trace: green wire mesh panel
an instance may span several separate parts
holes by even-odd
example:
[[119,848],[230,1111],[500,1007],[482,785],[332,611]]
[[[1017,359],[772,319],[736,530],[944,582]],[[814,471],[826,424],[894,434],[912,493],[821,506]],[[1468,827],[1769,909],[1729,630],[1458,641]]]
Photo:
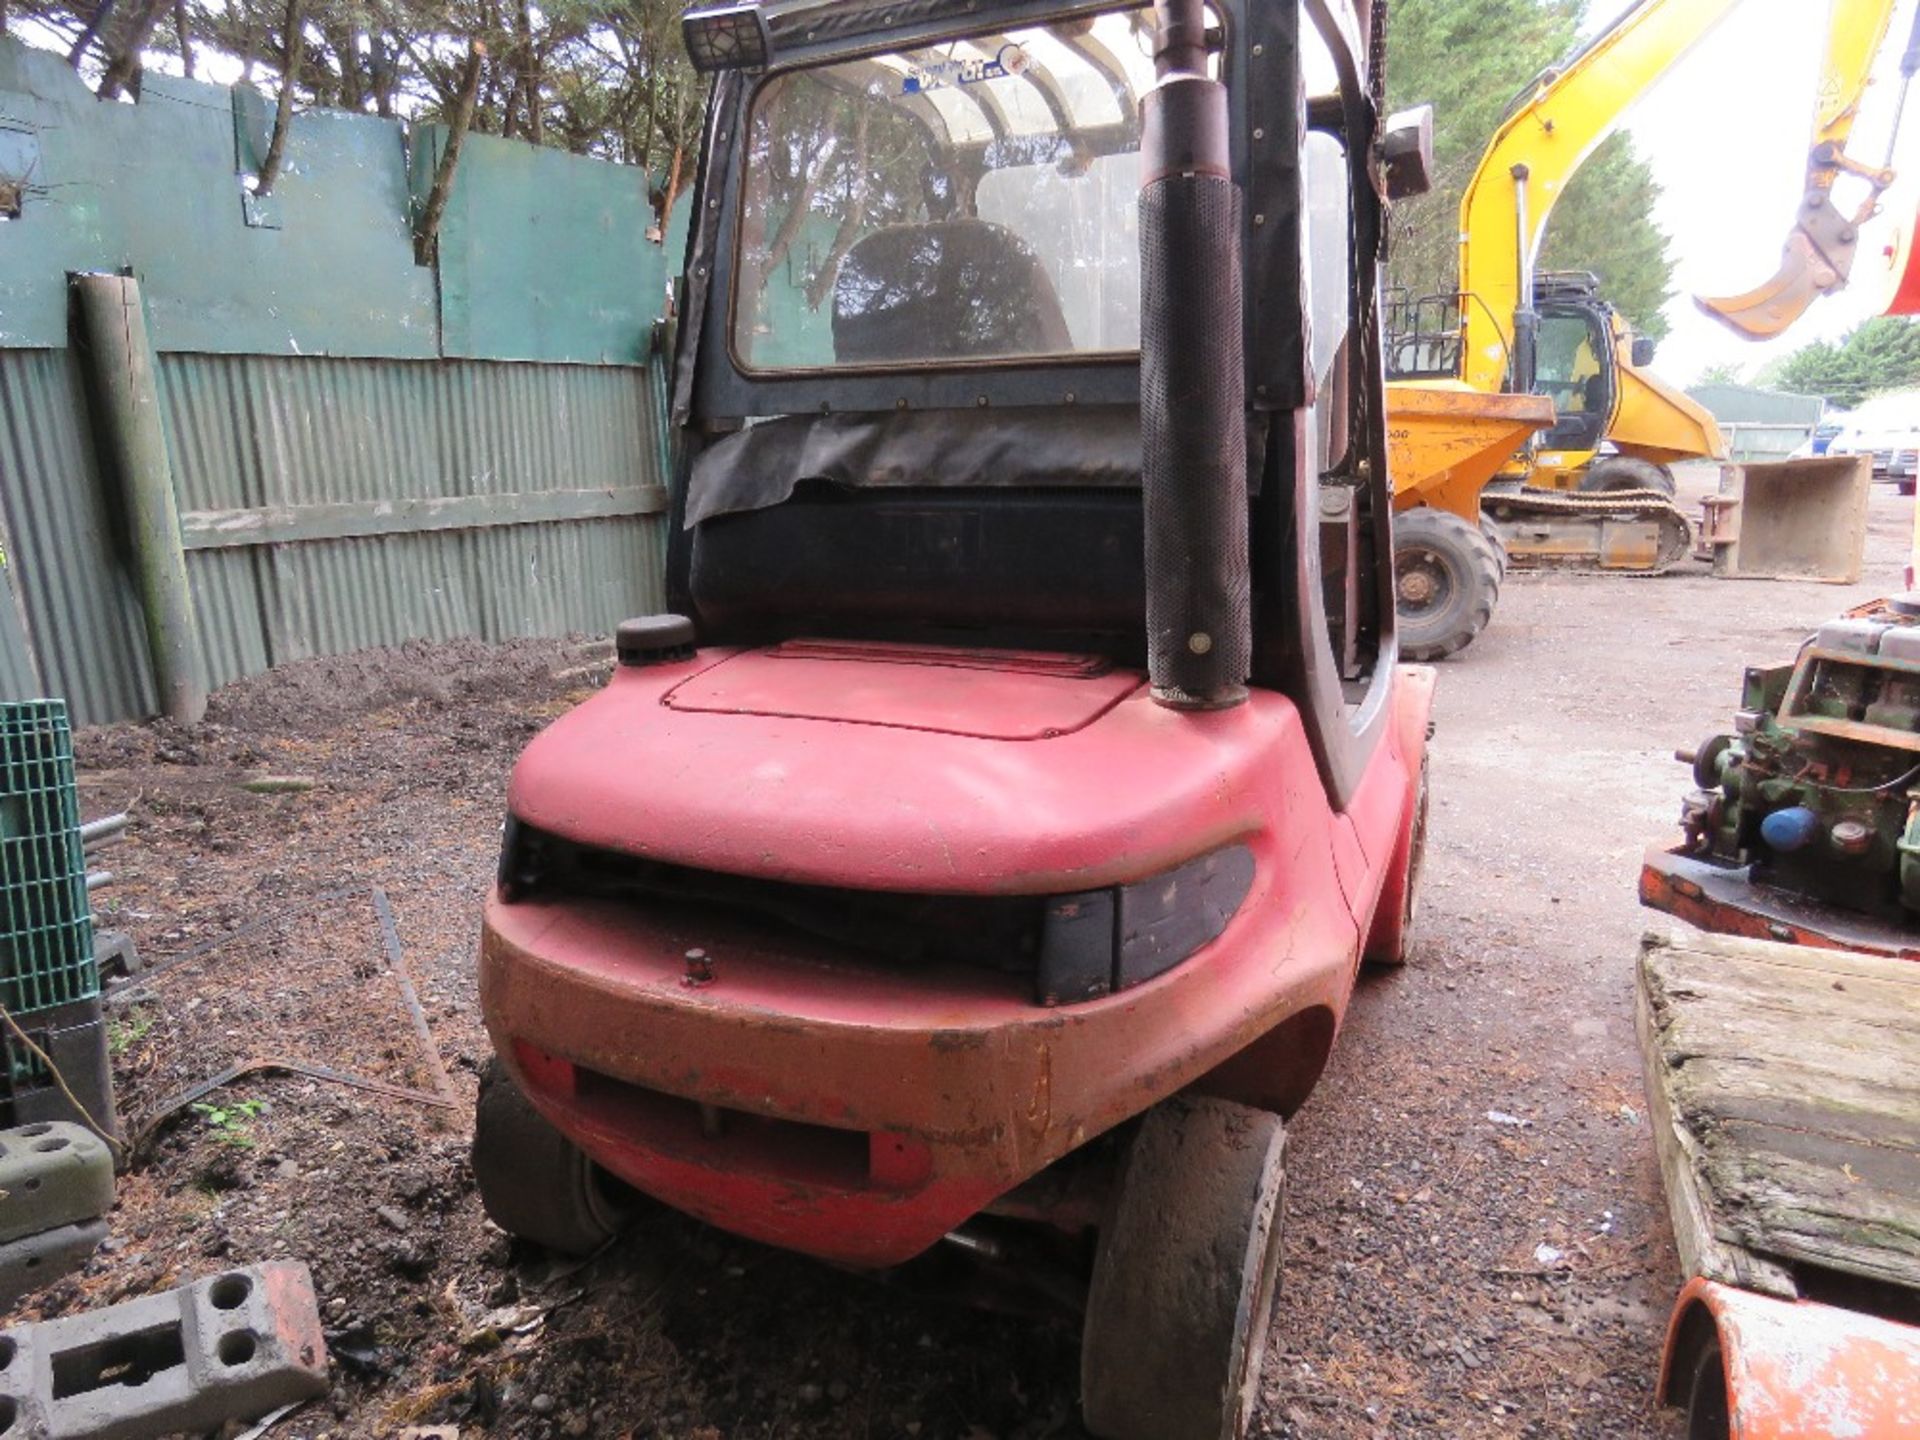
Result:
[[56,699],[0,704],[0,1003],[17,1016],[99,994],[69,725],[65,701]]

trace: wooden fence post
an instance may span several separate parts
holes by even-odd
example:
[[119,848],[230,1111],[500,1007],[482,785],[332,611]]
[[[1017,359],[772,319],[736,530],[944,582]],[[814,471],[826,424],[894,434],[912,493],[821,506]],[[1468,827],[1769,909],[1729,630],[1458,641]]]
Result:
[[98,428],[108,469],[118,478],[147,626],[149,650],[163,713],[180,723],[197,723],[206,712],[206,674],[186,566],[177,503],[161,414],[155,360],[147,335],[138,281],[128,276],[93,273],[74,276],[86,346],[87,367],[98,412]]

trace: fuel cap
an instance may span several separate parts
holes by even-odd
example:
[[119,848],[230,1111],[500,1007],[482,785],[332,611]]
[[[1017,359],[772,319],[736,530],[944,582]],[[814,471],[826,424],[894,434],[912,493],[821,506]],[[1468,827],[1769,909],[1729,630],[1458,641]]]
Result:
[[632,618],[619,623],[615,633],[616,656],[620,665],[638,667],[689,659],[695,655],[695,631],[690,618],[669,613]]

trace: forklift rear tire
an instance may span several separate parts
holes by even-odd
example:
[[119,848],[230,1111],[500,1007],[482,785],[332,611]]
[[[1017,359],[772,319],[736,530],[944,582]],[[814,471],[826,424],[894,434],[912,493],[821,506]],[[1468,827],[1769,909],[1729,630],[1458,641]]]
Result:
[[1394,542],[1400,649],[1404,658],[1421,662],[1443,659],[1469,646],[1490,621],[1501,583],[1501,568],[1494,544],[1478,525],[1444,511],[1422,505],[1394,516]]
[[1671,498],[1675,493],[1675,482],[1671,471],[1665,466],[1631,456],[1615,455],[1601,459],[1590,466],[1577,482],[1577,491],[1584,493],[1604,493],[1624,491],[1655,491]]
[[630,1217],[630,1200],[618,1184],[536,1111],[497,1056],[481,1072],[471,1164],[485,1213],[506,1232],[567,1255],[588,1255],[616,1234]]
[[1278,1289],[1284,1189],[1284,1126],[1277,1115],[1217,1099],[1175,1097],[1147,1112],[1132,1142],[1096,1253],[1083,1337],[1082,1394],[1086,1427],[1106,1440],[1241,1440],[1255,1404]]

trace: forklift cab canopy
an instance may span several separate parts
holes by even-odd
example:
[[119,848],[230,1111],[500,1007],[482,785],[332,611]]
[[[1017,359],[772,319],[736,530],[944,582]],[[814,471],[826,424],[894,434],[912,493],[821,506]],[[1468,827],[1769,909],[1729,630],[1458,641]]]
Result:
[[[1154,86],[1152,7],[1108,0],[907,0],[801,5],[774,2],[756,8],[709,104],[673,378],[672,417],[683,439],[668,563],[669,604],[692,617],[704,643],[754,645],[820,636],[1083,650],[1132,666],[1145,656],[1141,498],[1141,97]],[[1239,191],[1255,653],[1250,681],[1306,700],[1330,789],[1345,800],[1377,735],[1391,656],[1391,585],[1373,305],[1378,242],[1377,119],[1353,9],[1342,0],[1212,0],[1209,64],[1229,92],[1231,175]],[[688,16],[690,36],[714,11]]]

